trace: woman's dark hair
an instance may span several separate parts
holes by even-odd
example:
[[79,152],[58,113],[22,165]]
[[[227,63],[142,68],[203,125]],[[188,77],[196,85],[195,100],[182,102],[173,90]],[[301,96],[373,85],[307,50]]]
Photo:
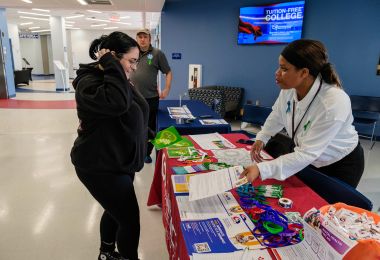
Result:
[[96,54],[99,50],[104,49],[108,49],[115,52],[117,57],[121,58],[123,54],[128,53],[131,48],[135,47],[139,47],[136,41],[132,38],[126,34],[121,32],[115,31],[108,35],[103,35],[99,38],[94,40],[91,44],[89,50],[89,55],[93,60],[97,60]]
[[316,78],[320,72],[321,75],[324,82],[331,84],[335,84],[339,87],[342,87],[339,77],[333,67],[331,63],[328,62],[328,56],[327,51],[324,45],[319,41],[315,40],[301,39],[292,42],[284,48],[281,54],[287,61],[299,69],[305,68],[309,69],[309,73]]

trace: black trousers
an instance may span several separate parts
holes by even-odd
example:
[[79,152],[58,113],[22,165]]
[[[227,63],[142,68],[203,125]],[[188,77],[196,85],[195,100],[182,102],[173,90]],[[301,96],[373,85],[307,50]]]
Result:
[[[312,168],[329,176],[334,177],[346,183],[355,188],[356,188],[359,182],[364,171],[364,152],[360,142],[359,142],[355,149],[349,154],[340,160],[330,165],[324,167],[318,168],[311,165],[309,166]],[[277,134],[268,141],[265,147],[266,152],[267,152],[275,158],[288,153],[293,152],[294,145],[289,137],[281,134]]]
[[117,175],[105,172],[96,174],[80,169],[76,168],[77,175],[81,181],[86,187],[91,194],[101,205],[105,209],[100,222],[100,233],[101,241],[106,242],[111,244],[116,242],[119,253],[125,258],[132,259],[138,259],[138,248],[140,233],[139,208],[133,184],[134,177],[134,173],[122,175]]
[[[157,115],[159,104],[159,96],[151,98],[146,98],[147,103],[149,104],[149,117],[148,126],[152,131],[156,132],[156,125]],[[150,156],[154,146],[153,145],[151,142],[148,142],[147,151],[147,156]]]
[[360,142],[359,142],[355,149],[349,154],[340,160],[330,165],[319,168],[312,166],[316,170],[325,174],[329,176],[334,177],[346,183],[355,188],[357,187],[362,175],[364,171],[364,152]]

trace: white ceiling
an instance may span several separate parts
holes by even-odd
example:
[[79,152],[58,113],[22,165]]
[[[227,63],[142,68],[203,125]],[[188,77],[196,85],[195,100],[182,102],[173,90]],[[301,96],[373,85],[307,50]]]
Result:
[[[96,30],[108,28],[111,30],[137,30],[141,28],[146,28],[153,29],[157,26],[162,8],[164,4],[165,0],[111,0],[112,5],[102,5],[96,4],[82,5],[76,0],[30,0],[34,3],[29,4],[19,0],[8,1],[0,0],[0,8],[6,8],[7,18],[8,22],[12,24],[17,24],[20,31],[34,31],[50,29],[49,20],[49,16],[45,15],[68,17],[78,15],[83,15],[82,17],[74,18],[65,18],[66,25],[72,25],[71,28],[76,28],[88,30]],[[32,8],[51,10],[49,12],[45,12],[37,10],[32,10]],[[21,18],[21,16],[27,17],[47,19],[45,20],[38,20],[27,18]],[[99,11],[102,13],[95,13],[87,10]],[[33,14],[19,13],[21,12],[28,12]],[[32,24],[20,25],[23,23],[30,23]],[[32,27],[39,27],[41,28],[30,29]],[[92,25],[101,25],[94,27]]]

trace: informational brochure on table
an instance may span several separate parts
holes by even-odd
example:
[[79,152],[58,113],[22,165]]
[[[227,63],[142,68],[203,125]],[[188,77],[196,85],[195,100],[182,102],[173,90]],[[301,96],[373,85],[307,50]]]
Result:
[[223,119],[202,119],[204,120],[199,120],[199,122],[203,125],[213,125],[228,124],[228,122]]
[[212,134],[208,134],[190,135],[190,136],[202,149],[206,150],[219,149],[236,148],[237,147],[228,140],[218,133],[210,133]]
[[195,119],[191,112],[185,104],[184,106],[180,107],[169,107],[167,108],[169,113],[169,115],[172,119],[176,119],[180,118],[185,119]]
[[239,179],[239,177],[244,170],[242,166],[234,166],[232,167],[223,169],[206,173],[201,174],[192,176],[189,181],[189,200],[192,201],[201,199],[217,195],[235,188],[247,182],[246,178]]
[[171,175],[172,180],[173,190],[176,196],[179,193],[189,195],[189,200],[192,201],[202,199],[220,194],[235,188],[247,182],[246,178],[239,179],[240,174],[243,170],[243,166],[236,166],[197,175],[193,174],[179,175]]
[[189,201],[188,196],[177,196],[176,198],[179,210],[181,221],[181,227],[189,254],[198,253],[223,253],[234,252],[238,250],[243,250],[248,247],[250,249],[260,249],[264,248],[260,243],[253,235],[251,231],[255,227],[253,223],[243,210],[230,192],[226,192],[215,196],[191,202]]
[[194,252],[192,256],[190,256],[190,260],[272,260],[272,258],[268,252],[268,250],[240,250],[235,252],[227,253],[219,253],[209,254],[195,253]]

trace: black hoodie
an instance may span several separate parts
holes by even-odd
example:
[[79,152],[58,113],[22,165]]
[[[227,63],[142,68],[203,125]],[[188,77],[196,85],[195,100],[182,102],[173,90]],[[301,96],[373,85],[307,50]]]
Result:
[[78,135],[71,152],[72,163],[78,168],[96,173],[101,172],[110,172],[116,174],[126,174],[140,171],[144,164],[144,158],[146,154],[148,124],[148,105],[141,95],[129,81],[119,61],[114,58],[111,53],[107,53],[97,62],[81,65],[73,84],[76,91],[77,112],[80,123],[78,130]]

